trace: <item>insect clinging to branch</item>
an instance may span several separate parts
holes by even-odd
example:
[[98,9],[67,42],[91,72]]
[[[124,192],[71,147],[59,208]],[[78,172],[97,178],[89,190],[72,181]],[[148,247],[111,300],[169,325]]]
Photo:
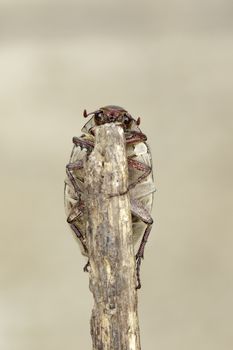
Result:
[[[118,106],[108,105],[88,114],[85,109],[83,115],[86,118],[91,116],[90,120],[86,123],[82,129],[83,134],[79,137],[73,137],[74,146],[70,158],[70,160],[66,167],[66,171],[67,175],[65,183],[65,208],[67,216],[67,221],[79,241],[82,254],[88,257],[88,249],[86,237],[86,219],[85,211],[84,188],[84,161],[91,153],[95,144],[95,128],[106,123],[114,123],[122,127],[124,131],[128,164],[129,182],[129,192],[132,216],[133,242],[137,250],[136,257],[137,290],[141,287],[140,276],[140,269],[141,261],[144,256],[144,249],[152,227],[153,221],[151,213],[155,189],[152,170],[152,160],[150,150],[146,141],[147,139],[146,135],[142,133],[139,127],[140,123],[140,118],[135,119],[123,108]],[[88,272],[89,260],[83,269]]]

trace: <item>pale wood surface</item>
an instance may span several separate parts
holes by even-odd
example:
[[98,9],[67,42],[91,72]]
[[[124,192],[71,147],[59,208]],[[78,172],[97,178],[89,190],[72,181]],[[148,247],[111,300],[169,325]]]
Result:
[[96,139],[96,145],[86,165],[86,172],[85,179],[87,211],[88,218],[87,233],[91,267],[90,276],[90,289],[94,297],[94,306],[91,321],[91,331],[94,350],[140,350],[140,341],[137,308],[137,294],[135,288],[135,262],[132,238],[132,228],[129,196],[127,192],[128,172],[123,131],[120,127],[108,124],[97,128]]

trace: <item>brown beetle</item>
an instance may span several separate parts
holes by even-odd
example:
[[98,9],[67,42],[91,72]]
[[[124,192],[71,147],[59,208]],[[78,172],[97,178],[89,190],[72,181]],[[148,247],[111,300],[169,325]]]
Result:
[[[152,162],[150,150],[146,142],[147,138],[141,131],[139,127],[140,121],[140,117],[136,120],[123,108],[118,106],[111,105],[100,108],[92,113],[87,113],[85,109],[83,114],[85,118],[92,114],[91,119],[83,126],[81,137],[73,137],[74,146],[71,154],[70,161],[66,168],[67,177],[65,181],[65,208],[67,216],[67,221],[78,239],[81,248],[82,254],[88,257],[88,248],[86,244],[86,228],[85,203],[83,198],[84,186],[84,177],[83,160],[90,155],[94,147],[95,139],[95,127],[107,123],[114,123],[121,126],[124,130],[128,162],[129,180],[129,192],[131,205],[133,232],[133,241],[135,246],[141,238],[136,255],[137,289],[141,288],[140,277],[140,270],[141,260],[144,256],[144,248],[152,227],[153,221],[151,213],[155,189],[152,170]],[[89,262],[84,266],[84,271],[88,271]]]

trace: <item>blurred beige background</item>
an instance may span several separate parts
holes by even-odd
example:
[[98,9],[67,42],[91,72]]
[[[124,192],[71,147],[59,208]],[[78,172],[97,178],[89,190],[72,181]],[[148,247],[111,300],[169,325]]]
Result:
[[120,104],[136,117],[141,115],[143,132],[147,133],[152,150],[158,190],[153,215],[156,221],[146,251],[146,256],[142,269],[143,288],[139,293],[142,350],[231,350],[233,346],[233,269],[232,203],[233,187],[232,140],[233,122],[232,116],[233,68],[233,3],[229,0],[122,1],[104,0],[94,1],[0,0],[0,126],[1,185],[0,348],[4,350],[60,350],[91,349],[89,326],[92,298],[88,288],[88,276],[82,272],[84,260],[66,224],[63,208],[63,179],[72,144],[72,136],[78,136],[83,123],[82,112],[85,107],[89,111],[107,104]]

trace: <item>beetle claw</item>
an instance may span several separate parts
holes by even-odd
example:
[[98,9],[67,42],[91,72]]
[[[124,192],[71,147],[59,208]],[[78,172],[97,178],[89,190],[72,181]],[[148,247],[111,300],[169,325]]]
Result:
[[140,289],[141,288],[140,273],[141,258],[143,258],[138,254],[136,254],[136,274],[137,282],[136,289]]
[[89,259],[88,261],[85,265],[83,269],[84,272],[89,272],[90,264]]

